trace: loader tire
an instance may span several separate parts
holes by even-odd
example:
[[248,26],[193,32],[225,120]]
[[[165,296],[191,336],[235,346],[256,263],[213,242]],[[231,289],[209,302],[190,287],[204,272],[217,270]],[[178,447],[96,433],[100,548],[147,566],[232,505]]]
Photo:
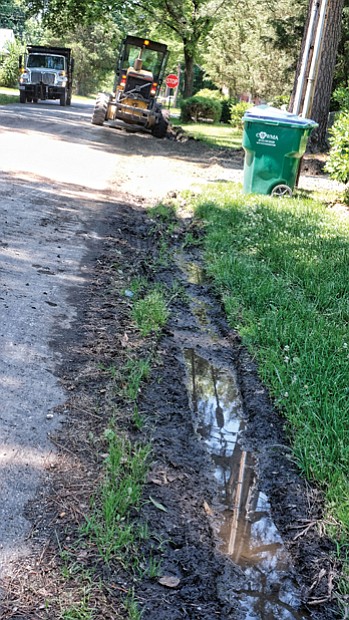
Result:
[[21,104],[25,104],[26,102],[26,96],[25,92],[21,91],[20,91],[19,95],[19,99]]
[[108,106],[110,98],[108,94],[104,93],[99,93],[97,96],[91,122],[95,125],[103,125],[103,124],[107,117]]
[[163,138],[166,136],[168,128],[169,123],[168,122],[162,114],[161,113],[159,120],[154,126],[152,130],[152,135],[157,138]]

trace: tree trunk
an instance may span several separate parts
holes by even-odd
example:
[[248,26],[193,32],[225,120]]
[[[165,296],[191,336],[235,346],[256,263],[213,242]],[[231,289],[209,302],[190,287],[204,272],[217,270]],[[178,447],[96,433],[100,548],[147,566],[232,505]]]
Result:
[[184,89],[183,96],[185,99],[191,97],[193,92],[194,72],[194,59],[192,54],[190,50],[184,45],[184,57],[185,61],[184,80]]
[[328,148],[326,132],[327,133],[328,118],[330,107],[330,102],[332,90],[333,77],[341,31],[344,0],[330,0],[328,8],[328,17],[324,34],[324,39],[317,83],[312,110],[311,117],[319,123],[318,129],[311,134],[310,143],[312,150],[323,150]]
[[[326,150],[328,146],[326,138],[328,119],[332,89],[332,85],[336,59],[341,30],[344,0],[329,0],[328,4],[326,24],[324,29],[322,50],[313,103],[311,113],[308,115],[319,124],[318,129],[312,132],[308,146],[309,150],[314,151]],[[297,85],[301,59],[301,57],[297,67],[297,72],[292,95],[291,102],[294,100],[294,96]],[[309,4],[307,22],[308,23],[313,4],[313,0]],[[303,52],[307,31],[307,26],[303,37],[302,50]]]

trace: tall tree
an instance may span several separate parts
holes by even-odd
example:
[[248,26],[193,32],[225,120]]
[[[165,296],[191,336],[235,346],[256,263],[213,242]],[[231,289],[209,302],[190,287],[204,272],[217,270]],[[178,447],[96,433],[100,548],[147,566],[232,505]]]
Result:
[[[76,94],[81,95],[85,95],[98,92],[99,88],[111,90],[113,83],[113,76],[110,68],[115,66],[115,51],[119,46],[121,39],[121,35],[117,27],[113,22],[109,23],[97,23],[92,26],[85,26],[79,25],[73,34],[67,35],[64,41],[71,48],[75,63],[74,68],[74,86]],[[51,44],[59,42],[51,40]]]
[[[327,17],[323,34],[322,50],[315,92],[311,112],[309,116],[319,124],[318,130],[312,132],[309,144],[309,148],[314,151],[327,149],[327,144],[326,137],[332,90],[333,79],[337,55],[338,46],[340,39],[343,14],[344,0],[328,0]],[[298,82],[298,78],[302,61],[309,21],[313,7],[314,0],[309,1],[307,20],[303,38],[301,53],[299,58],[291,101],[291,109],[294,98]]]
[[231,95],[240,95],[244,92],[249,93],[253,99],[259,98],[270,100],[281,95],[288,97],[291,91],[298,51],[302,34],[295,29],[295,23],[298,27],[298,18],[301,0],[246,0],[234,2],[234,10],[228,8],[221,12],[220,19],[213,28],[208,38],[208,44],[203,54],[204,59],[203,66],[210,79],[220,88],[228,88]]
[[335,89],[337,86],[346,87],[349,85],[349,0],[345,0],[344,4],[342,26],[341,36],[338,48],[336,64],[333,85]]

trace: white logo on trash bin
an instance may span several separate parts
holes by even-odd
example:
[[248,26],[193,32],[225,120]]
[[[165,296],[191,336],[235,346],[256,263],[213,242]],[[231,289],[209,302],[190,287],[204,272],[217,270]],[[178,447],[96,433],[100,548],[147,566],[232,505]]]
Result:
[[274,134],[269,134],[265,131],[261,131],[256,134],[256,136],[258,140],[257,144],[264,144],[272,146],[275,146],[276,141],[278,141],[278,136]]

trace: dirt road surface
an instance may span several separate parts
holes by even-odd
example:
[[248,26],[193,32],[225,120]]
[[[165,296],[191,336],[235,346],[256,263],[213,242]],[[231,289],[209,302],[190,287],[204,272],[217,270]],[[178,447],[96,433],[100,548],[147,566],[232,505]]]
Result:
[[[64,400],[64,395],[54,374],[54,368],[61,355],[48,346],[54,330],[68,325],[74,315],[74,308],[67,301],[69,288],[83,286],[88,276],[80,271],[80,263],[89,241],[99,244],[98,224],[103,215],[104,201],[114,204],[126,197],[148,205],[171,190],[181,190],[210,175],[206,162],[200,166],[200,150],[196,161],[187,156],[186,149],[168,141],[154,141],[146,135],[127,134],[91,126],[91,107],[84,106],[62,109],[56,105],[2,107],[0,114],[1,219],[0,223],[1,271],[1,431],[1,446],[2,488],[0,542],[2,551],[1,572],[5,571],[10,559],[23,551],[23,539],[28,527],[23,516],[23,506],[35,492],[42,470],[55,462],[54,450],[47,439],[47,434],[58,422],[50,413],[53,407]],[[169,165],[168,156],[172,150],[175,160]]]
[[[143,210],[167,195],[215,181],[241,180],[241,156],[209,149],[200,143],[153,139],[150,135],[91,126],[92,106],[82,105],[61,108],[56,103],[0,107],[0,318],[0,496],[0,580],[8,585],[21,564],[30,570],[33,549],[31,512],[38,514],[54,472],[62,467],[59,446],[52,438],[70,422],[72,396],[82,364],[92,364],[86,348],[79,349],[77,342],[87,337],[101,343],[116,327],[108,323],[85,327],[92,297],[88,293],[104,280],[104,258],[116,250],[120,255],[120,273],[128,269],[137,256],[143,268],[153,249]],[[164,382],[156,432],[158,471],[154,474],[152,495],[171,508],[172,520],[163,512],[154,516],[160,533],[175,541],[164,562],[167,571],[183,581],[180,593],[151,582],[138,588],[147,619],[204,618],[278,619],[334,618],[327,586],[332,575],[328,544],[309,528],[312,537],[305,546],[291,544],[290,522],[311,524],[306,488],[292,468],[269,402],[262,385],[250,381],[256,370],[241,350],[238,339],[228,331],[218,305],[201,276],[198,256],[179,255],[167,279],[174,276],[182,280],[192,301],[189,310],[177,306],[160,347],[168,363],[161,366],[157,380]],[[258,564],[255,551],[233,552],[232,531],[249,547],[244,537],[252,529],[225,510],[225,523],[221,528],[221,556],[217,557],[217,525],[212,507],[223,502],[216,484],[227,468],[247,475],[246,495],[254,495],[253,521],[264,534],[263,557]],[[198,389],[211,380],[214,392],[219,399],[211,439],[196,423],[188,422],[182,412],[197,407]],[[11,592],[6,584],[2,618],[46,618],[33,603],[26,615],[16,615],[20,601],[9,605]],[[177,501],[159,477],[166,475],[164,462],[178,481]],[[156,380],[144,396],[144,410],[150,412],[159,398]],[[217,436],[223,446],[233,437],[234,460],[217,455]],[[239,412],[226,429],[223,402]],[[257,465],[253,455],[262,438],[269,442]],[[45,528],[39,535],[43,550],[47,547]],[[200,412],[210,407],[203,392]],[[193,376],[202,378],[192,395]],[[250,431],[246,433],[246,414],[251,416]],[[177,433],[177,442],[169,446],[169,438]],[[144,510],[152,522],[151,506]],[[116,342],[125,334],[122,324]],[[243,449],[239,443],[240,434],[245,436]],[[275,480],[275,470],[281,475],[277,486]],[[259,407],[265,416],[263,422],[258,416]],[[284,536],[292,550],[283,547]],[[194,575],[190,584],[186,571]],[[285,518],[286,504],[291,516]]]

